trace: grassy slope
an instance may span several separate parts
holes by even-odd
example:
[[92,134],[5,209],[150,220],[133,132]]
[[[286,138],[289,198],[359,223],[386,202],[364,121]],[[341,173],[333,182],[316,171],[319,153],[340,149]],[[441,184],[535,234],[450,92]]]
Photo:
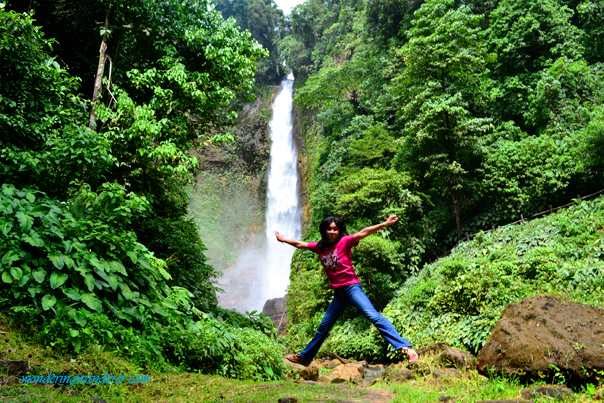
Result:
[[604,196],[593,200],[584,202],[554,214],[522,224],[502,227],[489,234],[479,234],[474,240],[460,244],[452,254],[435,262],[407,281],[399,296],[386,307],[383,314],[390,318],[397,327],[417,345],[425,345],[435,341],[443,341],[476,352],[483,346],[503,310],[509,303],[519,301],[529,296],[551,293],[563,295],[575,301],[604,309]]

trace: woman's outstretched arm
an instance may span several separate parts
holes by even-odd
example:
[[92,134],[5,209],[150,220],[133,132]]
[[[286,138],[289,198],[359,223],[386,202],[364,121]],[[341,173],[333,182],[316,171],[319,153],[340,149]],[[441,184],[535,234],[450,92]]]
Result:
[[379,230],[391,225],[398,221],[398,217],[396,215],[388,216],[388,219],[383,223],[378,224],[370,227],[365,228],[354,235],[354,241],[358,242],[359,241],[368,236],[371,235]]
[[299,249],[308,250],[308,243],[296,240],[289,240],[285,238],[282,234],[280,234],[276,231],[275,230],[275,234],[278,241],[282,243],[286,243],[291,245]]

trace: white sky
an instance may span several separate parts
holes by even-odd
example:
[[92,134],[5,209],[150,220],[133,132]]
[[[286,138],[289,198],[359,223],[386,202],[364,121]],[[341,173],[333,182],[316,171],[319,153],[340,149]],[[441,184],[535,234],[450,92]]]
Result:
[[303,0],[275,0],[275,1],[277,5],[284,13],[286,15],[290,14],[292,8],[299,4],[303,3],[305,1]]

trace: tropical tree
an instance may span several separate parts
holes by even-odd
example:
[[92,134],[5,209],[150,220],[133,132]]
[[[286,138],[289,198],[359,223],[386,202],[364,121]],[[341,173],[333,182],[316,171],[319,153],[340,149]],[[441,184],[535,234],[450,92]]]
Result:
[[572,62],[582,59],[583,46],[581,30],[572,24],[573,10],[553,0],[502,0],[497,7],[490,15],[490,27],[488,31],[489,50],[497,56],[490,63],[491,76],[494,80],[491,92],[494,96],[493,114],[503,121],[512,120],[522,128],[528,128],[521,112],[527,109],[531,92],[540,76],[541,71],[548,68],[557,60],[563,57]]
[[[89,127],[90,102],[77,95],[78,83],[51,55],[53,41],[46,40],[30,15],[0,9],[0,178],[2,192],[0,199],[0,253],[2,282],[13,285],[2,290],[0,302],[39,313],[53,309],[76,318],[75,310],[110,312],[113,319],[145,323],[178,308],[179,296],[165,302],[176,294],[193,299],[198,308],[211,309],[216,305],[215,270],[205,263],[204,248],[194,224],[186,218],[188,202],[184,187],[198,165],[189,152],[199,142],[216,142],[228,137],[219,131],[237,117],[230,104],[238,95],[252,90],[256,59],[267,55],[260,45],[236,27],[233,20],[224,21],[208,2],[151,0],[136,3],[126,11],[116,6],[118,17],[138,24],[113,32],[120,35],[119,47],[111,48],[110,24],[102,25],[101,35],[113,57],[99,60],[110,65],[97,80],[102,83],[95,106],[93,124]],[[72,343],[76,346],[83,341],[74,329]],[[90,58],[89,63],[98,66],[99,59]]]
[[434,0],[425,2],[416,13],[409,34],[409,42],[403,46],[399,53],[404,62],[404,70],[396,79],[391,91],[394,98],[400,106],[398,119],[402,127],[401,148],[398,157],[401,168],[410,169],[435,192],[450,197],[455,214],[458,238],[461,239],[461,221],[459,204],[460,194],[467,186],[478,152],[475,146],[477,137],[491,129],[491,119],[479,116],[481,93],[481,76],[484,72],[487,58],[486,48],[481,40],[478,24],[483,16],[473,15],[468,7],[464,6],[454,9],[452,0]]

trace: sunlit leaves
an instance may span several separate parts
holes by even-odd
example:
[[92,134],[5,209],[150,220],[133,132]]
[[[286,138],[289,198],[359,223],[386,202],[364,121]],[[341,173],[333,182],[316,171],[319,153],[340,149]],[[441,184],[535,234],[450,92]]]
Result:
[[57,300],[54,296],[47,294],[41,299],[43,309],[46,310],[50,309],[52,307],[56,304]]
[[100,311],[101,309],[101,304],[95,294],[91,293],[83,293],[81,297],[82,302],[91,309],[96,311]]
[[32,230],[27,234],[23,234],[22,239],[24,241],[35,247],[42,247],[44,243],[44,242],[37,232],[33,230]]
[[2,281],[5,283],[9,283],[9,284],[13,282],[13,279],[9,271],[4,271],[2,274]]
[[62,289],[62,292],[71,299],[75,301],[79,301],[81,300],[81,296],[78,292],[71,288],[66,288]]
[[28,232],[31,228],[33,224],[34,219],[23,211],[19,211],[16,213],[16,217],[18,221],[20,226],[21,232]]
[[19,280],[20,280],[23,274],[23,272],[21,268],[17,267],[11,267],[10,270],[10,274],[11,274],[13,279],[18,281]]
[[39,283],[45,282],[44,281],[46,275],[46,273],[44,269],[38,269],[40,270],[33,271],[32,274],[35,280]]
[[64,273],[62,274],[57,272],[53,272],[50,276],[50,285],[52,289],[55,289],[59,287],[64,284],[67,280],[68,279],[68,275]]
[[2,261],[2,265],[8,265],[11,263],[20,259],[20,253],[14,250],[8,250],[3,256]]
[[61,270],[65,264],[65,260],[63,254],[59,252],[55,252],[48,255],[49,260],[50,260],[57,269]]

